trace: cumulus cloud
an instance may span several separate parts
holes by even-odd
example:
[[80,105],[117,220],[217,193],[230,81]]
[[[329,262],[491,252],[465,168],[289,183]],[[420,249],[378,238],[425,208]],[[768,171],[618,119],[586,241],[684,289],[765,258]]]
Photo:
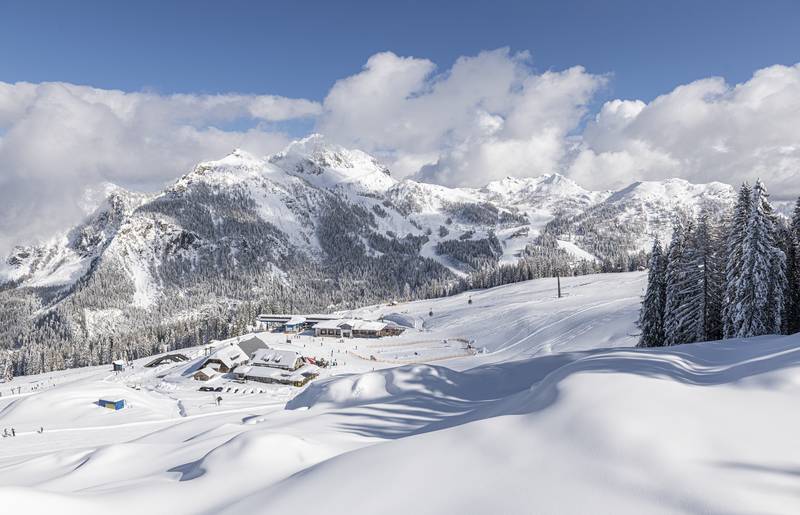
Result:
[[[313,116],[319,113],[321,106],[312,101],[263,95],[161,95],[153,93],[107,90],[62,83],[0,83],[0,250],[7,251],[11,245],[48,237],[84,216],[82,198],[86,189],[107,182],[142,190],[152,190],[187,171],[199,160],[222,157],[235,147],[243,147],[257,153],[269,153],[282,148],[288,141],[288,136],[270,129],[275,122]],[[232,130],[223,127],[243,121],[250,129]]]
[[774,199],[800,195],[800,66],[774,66],[756,71],[750,80],[731,86],[721,78],[707,78],[683,85],[649,102],[633,99],[608,100],[585,125],[587,108],[608,79],[577,67],[561,71],[534,72],[527,53],[513,54],[506,48],[461,58],[449,69],[441,72],[427,59],[401,57],[389,52],[371,56],[361,72],[337,82],[325,100],[317,129],[342,143],[357,146],[381,156],[399,176],[413,175],[418,179],[453,186],[479,186],[506,175],[529,176],[556,171],[570,176],[588,188],[620,188],[634,181],[681,177],[694,182],[720,181],[735,184],[760,176],[770,185]]
[[387,163],[395,174],[452,186],[479,186],[507,175],[532,176],[554,171],[566,174],[588,188],[618,188],[635,181],[681,177],[694,182],[721,181],[734,184],[760,175],[778,199],[800,195],[800,65],[766,67],[741,84],[730,85],[720,78],[708,78],[683,85],[649,102],[633,99],[611,99],[589,118],[587,111],[609,79],[578,66],[564,70],[535,71],[530,55],[502,48],[458,59],[449,69],[439,70],[430,60],[384,52],[371,56],[360,72],[335,82],[322,102],[265,95],[164,95],[148,92],[122,92],[61,83],[0,83],[0,254],[12,244],[46,237],[78,220],[85,188],[107,182],[141,190],[153,190],[183,173],[200,160],[218,158],[238,146],[256,154],[268,154],[288,144],[289,136],[276,129],[278,123],[301,118],[313,120],[317,131],[336,142],[373,153]]
[[580,66],[557,72],[534,73],[528,53],[513,54],[505,48],[458,59],[449,70],[437,74],[435,64],[425,59],[401,57],[389,52],[373,55],[360,73],[336,82],[324,102],[317,129],[344,144],[359,146],[388,160],[393,169],[401,176],[413,174],[423,180],[454,186],[476,186],[506,175],[536,175],[558,169],[570,146],[567,137],[580,122],[593,95],[606,81],[605,77],[589,74]]
[[579,182],[592,187],[622,186],[636,180],[656,180],[679,176],[693,182],[719,181],[734,184],[760,176],[770,187],[774,198],[783,199],[800,194],[800,65],[790,66],[774,66],[759,70],[746,82],[732,86],[720,78],[705,79],[681,86],[651,102],[616,100],[607,102],[583,133],[579,151],[572,161],[564,164],[568,173]]

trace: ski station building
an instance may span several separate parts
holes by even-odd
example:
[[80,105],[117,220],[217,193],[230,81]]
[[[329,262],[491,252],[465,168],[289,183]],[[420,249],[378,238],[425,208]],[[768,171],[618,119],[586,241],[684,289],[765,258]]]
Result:
[[206,359],[202,365],[201,369],[209,367],[221,373],[226,373],[231,371],[239,365],[246,364],[249,360],[248,355],[237,345],[227,345],[217,350]]
[[331,336],[344,338],[373,337],[394,336],[403,333],[403,328],[394,324],[378,321],[372,321],[357,319],[340,319],[338,320],[330,320],[321,322],[313,326],[316,336]]
[[330,320],[337,320],[343,318],[339,315],[313,314],[300,315],[280,314],[260,314],[256,319],[256,328],[263,330],[271,330],[282,327],[285,332],[297,332],[311,327],[320,322]]
[[318,375],[316,368],[306,366],[300,353],[290,350],[265,349],[257,351],[253,359],[249,365],[237,368],[236,375],[241,379],[267,383],[273,383],[297,386],[302,386]]

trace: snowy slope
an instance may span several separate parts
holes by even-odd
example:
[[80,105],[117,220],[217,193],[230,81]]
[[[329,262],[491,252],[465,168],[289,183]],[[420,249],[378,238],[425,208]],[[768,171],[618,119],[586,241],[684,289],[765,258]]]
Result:
[[[468,339],[483,353],[475,358],[483,362],[505,361],[546,354],[603,347],[635,345],[637,331],[633,324],[637,317],[646,274],[641,272],[620,274],[606,274],[561,278],[562,298],[557,298],[556,279],[544,279],[467,292],[450,297],[405,303],[395,306],[373,306],[345,312],[349,315],[367,319],[394,318],[395,314],[419,322],[420,331],[406,331],[397,341],[435,340],[456,337]],[[462,368],[461,362],[455,361],[448,366]],[[474,366],[471,358],[462,366]]]
[[[326,513],[796,513],[800,508],[798,475],[800,416],[794,408],[800,391],[800,336],[766,337],[654,349],[608,348],[633,342],[635,294],[644,284],[643,273],[586,276],[566,285],[566,297],[555,300],[550,279],[471,293],[472,305],[463,297],[389,306],[364,307],[359,313],[376,315],[393,309],[414,327],[414,339],[471,336],[487,347],[487,354],[395,367],[384,361],[359,360],[339,345],[367,347],[381,356],[380,347],[411,347],[424,354],[427,343],[400,340],[340,342],[301,337],[291,345],[307,354],[333,352],[343,363],[304,389],[254,384],[236,385],[254,393],[225,393],[219,407],[186,376],[199,364],[201,348],[188,363],[154,369],[136,368],[115,376],[105,366],[13,380],[23,395],[10,396],[0,385],[0,427],[16,426],[18,437],[0,439],[0,502],[21,512],[98,513],[279,513],[312,507]],[[103,395],[123,395],[132,406],[116,413],[90,404]],[[264,335],[273,345],[283,341],[282,335]]]

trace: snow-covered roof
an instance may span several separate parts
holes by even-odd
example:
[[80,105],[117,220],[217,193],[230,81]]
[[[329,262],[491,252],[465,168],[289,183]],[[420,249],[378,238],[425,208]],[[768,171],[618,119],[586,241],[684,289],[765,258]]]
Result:
[[306,322],[306,318],[302,316],[296,315],[290,318],[286,323],[286,325],[297,325],[302,324]]
[[207,376],[208,377],[213,377],[219,373],[217,370],[209,366],[207,366],[195,372],[195,374],[199,374],[201,373]]
[[206,361],[211,360],[218,360],[230,368],[235,365],[244,361],[248,358],[247,354],[237,345],[228,345],[230,346],[225,346],[219,349],[209,356]]
[[346,325],[355,330],[379,331],[385,328],[387,324],[383,322],[357,319],[341,319],[339,320],[332,320],[321,322],[315,325],[313,329],[336,329]]
[[326,321],[320,322],[314,325],[314,329],[334,329],[338,328],[340,324],[344,322],[344,320],[328,320]]
[[243,366],[237,367],[236,371],[235,372],[240,375],[245,375],[249,373],[253,367],[249,365],[245,365]]
[[252,363],[254,368],[265,367],[275,367],[290,366],[295,363],[297,359],[301,358],[300,353],[290,350],[266,349],[260,349],[254,354]]
[[341,315],[333,314],[305,314],[301,315],[287,314],[259,314],[256,319],[258,322],[277,323],[287,323],[295,317],[301,317],[308,322],[319,322],[327,320],[337,320],[343,318]]
[[269,367],[265,367],[253,366],[248,371],[243,373],[244,376],[252,378],[265,378],[291,380],[300,380],[304,379],[303,374],[312,370],[316,370],[311,367],[302,367],[294,371],[285,370]]
[[382,322],[376,321],[360,321],[352,328],[359,330],[366,330],[379,331],[385,328],[387,324]]

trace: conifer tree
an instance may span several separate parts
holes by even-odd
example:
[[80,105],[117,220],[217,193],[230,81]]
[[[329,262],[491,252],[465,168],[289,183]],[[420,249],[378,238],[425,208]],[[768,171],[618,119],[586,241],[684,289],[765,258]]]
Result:
[[728,225],[726,243],[726,254],[725,281],[723,303],[723,338],[731,338],[740,332],[741,322],[738,316],[741,299],[738,279],[741,274],[743,247],[751,206],[751,189],[745,181],[740,188],[738,198]]
[[658,238],[655,238],[650,257],[647,289],[642,305],[638,324],[641,330],[641,335],[638,347],[650,347],[663,346],[665,341],[664,328],[664,318],[666,299],[666,271],[667,261]]
[[800,198],[798,198],[794,210],[793,215],[788,228],[786,232],[784,250],[786,254],[787,261],[786,265],[787,279],[786,302],[786,329],[789,335],[800,331]]
[[677,239],[673,238],[677,248],[670,250],[669,261],[667,269],[667,304],[665,312],[665,333],[667,345],[672,345],[695,342],[701,338],[703,333],[703,324],[704,298],[702,269],[700,268],[694,223],[691,219],[686,222],[685,229],[682,225],[676,226]]
[[718,228],[708,211],[703,210],[700,214],[692,243],[694,248],[694,266],[700,271],[702,295],[700,299],[701,307],[698,312],[701,317],[697,325],[699,332],[697,336],[697,341],[714,341],[722,338],[722,321],[724,274],[724,261],[720,250],[721,244]]
[[785,256],[779,245],[778,236],[778,220],[768,200],[768,194],[763,183],[759,179],[754,186],[751,195],[752,200],[743,243],[740,275],[735,279],[738,299],[733,319],[738,322],[738,329],[733,335],[737,337],[749,337],[770,334],[779,334],[783,326],[784,310],[784,297],[786,286]]
[[666,273],[666,299],[664,321],[665,345],[674,345],[695,341],[697,329],[696,324],[697,317],[692,311],[696,309],[698,292],[696,286],[691,283],[697,279],[690,273],[694,259],[690,242],[693,237],[693,227],[691,221],[684,222],[678,221],[673,230],[673,235],[669,249]]

